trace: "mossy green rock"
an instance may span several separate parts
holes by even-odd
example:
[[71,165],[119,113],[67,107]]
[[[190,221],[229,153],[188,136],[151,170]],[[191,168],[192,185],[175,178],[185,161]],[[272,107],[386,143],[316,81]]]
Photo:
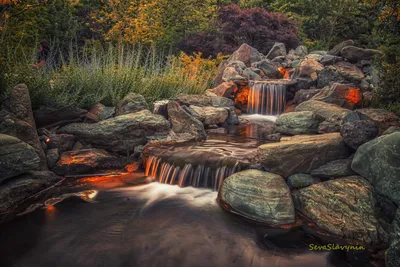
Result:
[[292,112],[283,114],[279,116],[276,122],[276,131],[280,133],[288,135],[311,134],[317,134],[319,125],[323,120],[323,118],[313,112],[309,111],[303,111],[301,112]]
[[378,232],[379,226],[378,220],[374,212],[373,188],[366,180],[359,176],[351,176],[349,177],[341,178],[312,185],[308,187],[297,190],[292,193],[295,208],[308,217],[320,227],[330,233],[343,238],[349,238],[371,244],[376,244],[380,241]]
[[391,134],[379,137],[359,147],[355,155],[351,166],[353,170],[369,181],[374,185],[375,189],[382,194],[388,197],[399,206],[400,204],[400,132],[395,132]]
[[327,119],[334,115],[340,118],[342,118],[347,115],[350,111],[350,110],[339,106],[334,104],[326,103],[321,101],[315,100],[310,100],[308,101],[302,102],[301,104],[297,106],[295,110],[298,111],[311,111],[319,115],[325,119]]
[[344,177],[356,174],[351,168],[352,158],[347,158],[349,159],[342,159],[329,162],[326,164],[316,169],[311,172],[311,175],[316,177],[329,179],[333,178],[337,178]]
[[145,99],[142,95],[134,93],[130,93],[122,99],[117,103],[116,110],[115,109],[116,116],[132,113],[143,110],[148,109],[148,105]]
[[389,267],[396,267],[400,266],[400,209],[398,209],[394,220],[392,223],[391,228],[391,232],[389,242],[389,247],[386,253],[386,265]]
[[295,222],[295,213],[290,191],[283,178],[277,174],[269,173],[257,170],[246,170],[234,174],[225,179],[219,191],[218,199],[221,206],[232,212],[253,220],[260,222],[275,225],[287,224]]
[[287,182],[289,188],[293,189],[297,189],[306,187],[311,185],[315,183],[315,182],[312,176],[308,174],[304,174],[300,173],[299,174],[295,174],[288,177]]
[[76,123],[70,124],[59,129],[59,133],[71,134],[95,147],[103,148],[110,151],[115,152],[125,153],[128,151],[132,151],[135,146],[146,144],[149,139],[165,138],[170,130],[170,123],[161,115],[152,114],[149,110],[143,110],[138,112],[126,114],[92,124],[86,123]]
[[29,145],[14,137],[8,135],[0,134],[0,148],[1,146],[0,155],[0,183],[4,180],[9,178],[23,173],[29,170],[38,169],[40,160],[33,147]]

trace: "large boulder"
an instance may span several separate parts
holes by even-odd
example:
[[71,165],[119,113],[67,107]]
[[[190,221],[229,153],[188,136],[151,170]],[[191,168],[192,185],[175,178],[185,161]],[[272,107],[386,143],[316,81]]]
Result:
[[206,138],[206,134],[203,123],[199,120],[190,114],[185,110],[176,102],[170,101],[168,104],[168,114],[169,120],[172,126],[173,131],[178,134],[187,134],[189,139],[201,140]]
[[379,130],[377,126],[373,121],[369,120],[358,120],[356,121],[349,122],[342,124],[340,133],[343,139],[346,144],[351,148],[356,149],[363,144],[375,138],[379,134]]
[[176,98],[176,100],[180,105],[184,105],[188,106],[192,105],[199,106],[206,106],[225,107],[233,107],[234,105],[234,101],[225,97],[216,96],[196,95],[183,94],[179,94]]
[[376,123],[382,132],[388,129],[389,127],[394,126],[400,126],[400,118],[393,113],[383,109],[368,108],[364,108],[362,109],[358,109],[357,111],[367,116]]
[[318,134],[318,128],[319,124],[323,121],[323,118],[311,111],[303,111],[301,112],[293,112],[287,113],[280,115],[276,121],[276,131],[283,134],[289,135],[312,134]]
[[340,75],[345,79],[354,82],[361,82],[361,80],[365,77],[363,71],[356,66],[347,62],[342,61],[334,64],[333,66]]
[[255,170],[246,170],[234,174],[225,179],[219,191],[218,200],[222,207],[232,212],[253,220],[264,223],[275,225],[289,224],[295,222],[295,214],[292,200],[289,189],[282,177],[276,174]]
[[274,59],[276,57],[282,56],[286,56],[287,54],[286,48],[284,43],[280,43],[278,42],[276,43],[275,43],[269,52],[266,57],[268,59]]
[[375,214],[374,207],[373,188],[364,178],[357,176],[350,176],[315,184],[305,188],[292,192],[295,208],[312,220],[318,226],[330,233],[342,238],[347,238],[371,244],[377,244],[380,240],[378,219]]
[[327,87],[323,88],[320,92],[313,97],[312,100],[322,101],[328,103],[335,104],[342,107],[349,109],[354,109],[362,105],[362,95],[360,89],[351,84],[346,84],[334,83],[331,87]]
[[382,54],[380,51],[371,49],[366,49],[360,48],[353,46],[346,46],[341,50],[341,54],[342,56],[350,61],[355,62],[363,60],[368,60],[373,59],[374,56]]
[[228,117],[229,114],[226,108],[213,107],[209,106],[203,107],[199,107],[193,105],[189,107],[192,108],[200,117],[200,121],[206,126],[223,124],[221,123],[225,122]]
[[12,89],[4,106],[5,110],[0,113],[0,133],[13,136],[32,146],[40,159],[40,168],[45,171],[47,168],[46,158],[40,142],[39,136],[38,136],[35,122],[32,110],[31,102],[28,87],[24,84],[19,84]]
[[342,49],[347,46],[352,46],[354,45],[354,41],[352,40],[347,40],[338,44],[331,49],[328,53],[330,55],[336,56],[340,56],[341,54]]
[[211,92],[218,96],[228,98],[234,96],[234,93],[237,92],[238,88],[236,84],[234,82],[230,81],[228,82],[224,82],[212,89],[208,89],[207,91]]
[[116,108],[115,115],[118,116],[126,114],[132,113],[143,110],[148,110],[148,105],[145,99],[142,95],[134,93],[130,93],[127,95],[117,103]]
[[253,62],[257,62],[261,60],[263,56],[258,50],[244,43],[234,52],[228,60],[228,62],[235,61],[240,61],[244,63],[247,67],[250,67]]
[[38,169],[40,160],[34,149],[26,143],[12,136],[0,134],[0,148],[1,146],[0,155],[0,183],[4,180],[9,178],[20,174],[30,170]]
[[287,177],[293,174],[300,173],[309,173],[313,170],[318,168],[326,163],[334,160],[346,158],[349,156],[348,151],[339,133],[328,133],[330,134],[314,135],[304,135],[289,137],[283,137],[280,142],[264,144],[258,147],[256,160],[261,163],[265,170],[282,175],[283,177]]
[[70,151],[62,153],[60,158],[52,170],[59,175],[69,175],[82,174],[93,173],[94,171],[112,169],[122,169],[123,167],[121,163],[117,157],[111,154],[106,151],[101,149],[94,149],[85,149],[74,151]]
[[80,122],[85,120],[88,114],[87,110],[77,108],[69,107],[58,109],[45,107],[41,107],[33,112],[34,117],[36,124],[38,128],[46,127],[63,126],[75,122]]
[[283,78],[283,76],[279,69],[274,63],[267,59],[264,59],[260,61],[253,64],[253,68],[254,67],[263,71],[264,75],[265,78],[274,79],[279,79]]
[[352,158],[349,158],[345,159],[341,159],[329,162],[326,164],[312,171],[311,174],[313,176],[324,179],[328,179],[344,177],[353,175],[357,174],[351,169]]
[[295,110],[298,111],[311,111],[325,119],[327,119],[334,115],[340,118],[342,118],[347,115],[350,111],[349,109],[344,108],[337,105],[315,100],[310,100],[304,102],[297,106]]
[[10,179],[0,184],[0,224],[4,218],[14,212],[21,207],[23,202],[34,195],[35,195],[49,187],[54,184],[60,181],[60,177],[51,172],[47,171],[30,171],[20,175],[12,179]]
[[334,66],[327,66],[322,70],[318,73],[317,84],[317,88],[323,88],[327,86],[331,86],[334,83],[344,83],[348,82],[337,70]]
[[399,206],[400,204],[400,132],[397,132],[379,137],[359,147],[355,155],[351,166],[353,170],[372,183],[377,191],[388,197]]
[[103,148],[109,151],[127,154],[128,151],[133,151],[135,146],[146,144],[148,140],[162,138],[166,137],[170,131],[170,123],[161,115],[152,114],[149,110],[143,110],[138,112],[122,115],[106,120],[91,124],[85,123],[75,123],[67,125],[58,130],[58,133],[71,134],[84,141],[87,143],[99,148]]

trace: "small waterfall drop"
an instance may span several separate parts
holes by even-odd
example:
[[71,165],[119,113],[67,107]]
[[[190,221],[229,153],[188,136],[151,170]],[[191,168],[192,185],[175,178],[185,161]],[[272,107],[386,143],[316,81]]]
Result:
[[182,187],[188,186],[210,188],[217,192],[221,186],[224,179],[233,174],[241,170],[240,166],[238,162],[232,167],[226,165],[218,167],[214,169],[210,167],[202,165],[193,165],[188,163],[181,167],[167,162],[158,157],[151,156],[146,160],[145,175],[158,180],[158,182],[172,185],[176,184]]
[[249,84],[250,89],[249,91],[248,100],[247,113],[255,114],[272,115],[278,115],[284,112],[286,99],[286,84],[279,83],[265,82],[258,82],[254,81]]

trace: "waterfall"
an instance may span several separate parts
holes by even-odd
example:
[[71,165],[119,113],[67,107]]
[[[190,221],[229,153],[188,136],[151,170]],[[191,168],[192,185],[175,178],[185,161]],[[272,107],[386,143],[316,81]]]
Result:
[[283,113],[285,107],[286,93],[286,85],[284,84],[269,83],[263,82],[251,82],[249,85],[250,89],[249,91],[248,100],[247,113],[269,115],[278,115]]
[[218,167],[214,169],[210,167],[202,165],[193,165],[189,163],[186,164],[182,167],[164,161],[160,158],[151,155],[146,162],[145,175],[157,179],[161,183],[174,185],[175,183],[181,187],[185,187],[187,186],[211,188],[217,192],[221,186],[224,179],[240,170],[240,166],[238,162],[232,167],[226,165]]

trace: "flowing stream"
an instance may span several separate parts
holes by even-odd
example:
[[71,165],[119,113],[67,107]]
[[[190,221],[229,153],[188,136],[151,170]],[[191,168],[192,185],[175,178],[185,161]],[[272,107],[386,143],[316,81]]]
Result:
[[191,187],[181,188],[177,186],[154,183],[145,185],[125,187],[101,191],[94,195],[92,204],[76,198],[70,198],[44,210],[39,209],[1,226],[0,239],[0,267],[55,267],[119,266],[170,267],[189,266],[193,267],[258,266],[300,267],[319,266],[351,266],[344,261],[345,253],[337,251],[309,251],[309,244],[319,244],[319,241],[301,230],[274,229],[248,222],[221,209],[216,202],[217,193],[207,189],[200,189]]

